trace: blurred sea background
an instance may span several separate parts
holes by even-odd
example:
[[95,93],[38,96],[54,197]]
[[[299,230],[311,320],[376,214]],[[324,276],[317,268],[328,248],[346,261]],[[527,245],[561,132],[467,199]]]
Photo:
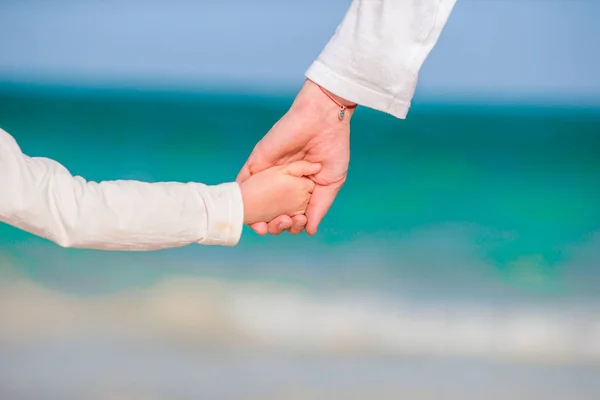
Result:
[[[352,154],[348,180],[316,236],[259,237],[246,227],[240,245],[232,248],[194,246],[151,253],[124,253],[66,249],[3,224],[0,228],[0,399],[364,399],[566,398],[595,399],[600,397],[600,106],[599,3],[588,1],[459,1],[437,45],[424,65],[413,107],[405,122],[367,109],[358,109],[352,120]],[[254,145],[287,110],[306,70],[340,22],[350,1],[255,2],[18,1],[0,2],[0,127],[15,137],[27,155],[53,158],[87,180],[199,181],[210,185],[233,180]]]

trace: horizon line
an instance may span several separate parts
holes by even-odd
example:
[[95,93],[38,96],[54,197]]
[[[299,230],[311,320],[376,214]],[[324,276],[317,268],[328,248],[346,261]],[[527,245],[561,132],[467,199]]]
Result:
[[[27,91],[38,94],[67,95],[74,96],[79,95],[112,96],[117,95],[131,97],[143,96],[193,97],[237,97],[260,98],[264,100],[292,100],[303,83],[305,78],[299,79],[297,85],[287,84],[256,85],[232,80],[228,83],[220,81],[184,83],[160,81],[151,82],[128,79],[87,79],[61,79],[10,79],[0,76],[0,95],[16,91],[21,93]],[[482,108],[493,107],[529,107],[583,109],[600,111],[600,97],[590,96],[540,95],[517,93],[487,93],[468,91],[461,93],[449,90],[443,91],[420,91],[418,86],[411,106],[473,106]]]

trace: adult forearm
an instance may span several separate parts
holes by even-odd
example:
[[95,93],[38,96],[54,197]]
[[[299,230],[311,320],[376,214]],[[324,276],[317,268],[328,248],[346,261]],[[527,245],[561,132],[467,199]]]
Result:
[[231,245],[237,244],[241,233],[243,217],[243,207],[239,187],[234,183],[215,186],[210,186],[194,183],[147,183],[132,181],[88,182],[80,177],[73,177],[65,167],[55,161],[43,158],[32,158],[23,154],[14,139],[4,131],[0,130],[0,221],[4,222],[53,241],[64,247],[72,247],[117,250],[153,250],[186,245],[192,243]]
[[429,53],[435,45],[456,1],[457,0],[353,0],[350,8],[335,33],[318,58],[309,68],[306,77],[348,101],[391,114],[399,118],[405,118],[409,108],[417,84],[419,71]]

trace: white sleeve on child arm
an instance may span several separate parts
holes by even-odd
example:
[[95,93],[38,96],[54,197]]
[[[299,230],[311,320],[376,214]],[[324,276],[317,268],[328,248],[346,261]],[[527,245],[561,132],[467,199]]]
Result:
[[64,247],[116,250],[154,250],[187,245],[193,243],[212,245],[233,246],[239,242],[243,225],[243,201],[238,183],[209,186],[197,183],[146,183],[135,181],[86,182],[82,177],[73,177],[66,168],[57,162],[44,158],[32,158],[23,154],[12,136],[0,128],[0,221],[48,239]]
[[335,94],[357,104],[388,113],[398,118],[405,118],[412,100],[418,79],[419,70],[437,41],[457,0],[353,0],[342,22],[316,61],[311,65],[306,73],[306,77]]

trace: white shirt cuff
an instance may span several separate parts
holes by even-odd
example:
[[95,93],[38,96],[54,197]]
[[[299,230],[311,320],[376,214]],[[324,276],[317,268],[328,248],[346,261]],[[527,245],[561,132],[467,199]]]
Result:
[[243,202],[240,187],[236,182],[210,186],[205,186],[198,192],[206,194],[205,199],[207,220],[207,228],[205,237],[198,242],[199,244],[208,245],[234,246],[238,244],[243,230],[244,210]]
[[397,118],[404,119],[406,118],[415,89],[417,81],[415,77],[408,77],[405,81],[412,84],[406,86],[405,90],[399,96],[395,96],[385,93],[379,92],[338,74],[322,62],[316,59],[305,74],[307,78],[340,97],[363,106],[390,114]]

